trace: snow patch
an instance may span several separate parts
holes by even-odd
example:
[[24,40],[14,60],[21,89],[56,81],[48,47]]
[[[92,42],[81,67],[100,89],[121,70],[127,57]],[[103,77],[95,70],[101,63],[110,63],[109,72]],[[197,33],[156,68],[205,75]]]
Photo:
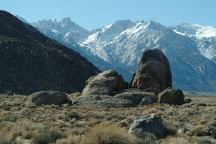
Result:
[[[205,38],[216,37],[216,28],[212,26],[207,26],[196,24],[183,24],[179,26],[181,27],[187,29],[183,31],[185,32],[176,31],[178,30],[172,30],[175,32],[178,34],[179,34],[190,37],[195,37],[199,39]],[[191,31],[195,31],[193,32],[191,34]]]
[[89,36],[88,37],[83,43],[83,44],[87,44],[93,42],[97,40],[97,35],[98,37],[99,32],[97,32]]
[[149,21],[146,25],[146,23],[139,22],[135,25],[136,26],[132,28],[127,30],[127,32],[126,30],[127,34],[132,35],[138,33],[138,32],[143,30],[147,28],[149,26],[150,22]]
[[54,33],[58,33],[60,32],[55,29],[50,30]]
[[66,37],[70,35],[70,32],[67,32],[64,37]]
[[186,35],[185,33],[182,33],[176,30],[173,30],[175,33],[183,36],[187,36]]
[[199,38],[205,38],[203,37],[207,38],[212,37],[216,37],[216,28],[209,26],[200,26],[200,30],[199,28],[197,32],[196,31],[196,36]]

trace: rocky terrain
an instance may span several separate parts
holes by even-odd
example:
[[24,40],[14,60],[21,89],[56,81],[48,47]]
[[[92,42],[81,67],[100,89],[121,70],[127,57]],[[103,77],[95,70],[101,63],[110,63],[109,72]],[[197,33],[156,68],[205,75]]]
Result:
[[[117,108],[111,107],[107,108],[93,108],[95,107],[88,108],[67,104],[61,106],[55,105],[45,105],[39,106],[28,104],[29,100],[29,96],[17,95],[0,95],[0,143],[3,144],[15,143],[30,144],[46,144],[50,143],[65,144],[80,144],[78,143],[87,144],[100,144],[99,139],[106,139],[121,144],[137,144],[137,138],[132,135],[128,135],[128,131],[134,120],[144,116],[153,114],[161,117],[163,124],[166,129],[166,136],[162,135],[159,139],[152,135],[143,136],[143,139],[139,141],[139,144],[152,144],[156,143],[169,144],[216,144],[216,130],[216,97],[204,97],[200,96],[186,97],[192,100],[192,102],[181,105],[157,104],[157,103],[149,105],[142,105],[134,107],[123,107]],[[80,97],[80,93],[74,93],[69,95],[73,100],[76,97]]]
[[0,92],[3,93],[5,92],[23,94],[30,94],[30,93],[42,90],[49,90],[49,89],[62,91],[67,92],[75,92],[80,91],[85,87],[85,82],[89,77],[98,73],[99,71],[96,67],[79,54],[71,49],[70,49],[55,41],[48,38],[42,34],[33,27],[21,21],[11,14],[5,11],[0,11],[0,67],[1,65],[0,74]]

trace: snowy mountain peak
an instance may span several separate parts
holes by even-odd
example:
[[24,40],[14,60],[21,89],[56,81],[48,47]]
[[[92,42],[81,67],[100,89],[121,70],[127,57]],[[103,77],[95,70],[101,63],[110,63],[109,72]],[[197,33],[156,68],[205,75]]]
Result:
[[60,21],[63,23],[72,23],[72,21],[70,17],[65,17],[67,18],[64,18]]
[[133,25],[135,23],[129,20],[119,20],[114,23],[113,24],[114,26],[119,27],[128,27]]
[[207,26],[195,24],[184,23],[180,25],[178,25],[178,26],[174,28],[174,30],[176,33],[184,35],[190,37],[195,37],[200,39],[203,38],[216,37],[216,28],[211,26]]
[[72,21],[70,17],[66,17],[59,21],[55,20],[46,20],[38,21],[37,23],[33,23],[33,25],[37,28],[43,33],[47,35],[53,35],[51,36],[60,39],[61,36],[61,41],[64,41],[64,39],[72,39],[77,42],[81,42],[82,41],[86,38],[89,33],[88,31],[81,27],[77,24]]
[[150,24],[149,22],[147,23],[143,21],[138,21],[135,25],[135,26],[128,29],[121,33],[121,35],[125,34],[129,35],[133,35],[136,34],[141,31],[145,30]]
[[94,33],[93,34],[88,36],[88,38],[82,43],[84,44],[93,43],[91,42],[100,41],[109,41],[116,37],[117,36],[122,32],[127,29],[133,26],[134,24],[135,23],[129,20],[119,20],[117,21],[112,24],[105,26],[100,29],[99,29]]
[[147,26],[151,29],[158,30],[167,29],[167,27],[162,25],[159,23],[152,20],[151,20],[147,23],[149,23],[149,26]]

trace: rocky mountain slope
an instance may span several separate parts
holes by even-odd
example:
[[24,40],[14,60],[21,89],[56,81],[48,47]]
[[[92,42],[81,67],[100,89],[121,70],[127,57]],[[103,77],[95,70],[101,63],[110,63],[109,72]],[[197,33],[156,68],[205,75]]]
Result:
[[[93,31],[88,33],[88,37],[84,36],[82,41],[71,40],[66,43],[60,39],[48,34],[51,37],[65,44],[73,44],[74,41],[79,43],[82,51],[76,50],[101,69],[108,68],[113,68],[122,74],[127,81],[130,81],[132,76],[138,65],[142,54],[145,49],[150,49],[159,48],[166,54],[170,62],[172,73],[173,71],[173,80],[174,86],[184,90],[201,91],[216,91],[216,75],[215,77],[216,69],[216,40],[215,27],[188,24],[184,24],[174,27],[167,27],[153,21],[146,22],[142,21],[133,22],[129,20],[120,20],[112,24]],[[39,26],[41,22],[35,25],[39,30],[43,32],[43,29]],[[103,63],[97,61],[101,61],[102,59]],[[53,27],[49,27],[51,30]]]
[[191,24],[186,23],[179,25],[173,29],[175,30],[174,31],[179,34],[190,38],[197,43],[199,49],[202,55],[211,60],[215,60],[216,56],[216,28],[211,26],[201,26],[203,25]]
[[46,37],[38,31],[33,27],[21,21],[14,16],[9,13],[5,11],[0,11],[0,67],[1,65],[0,74],[0,93],[10,91],[12,92],[26,94],[41,90],[45,90],[50,89],[62,91],[69,92],[81,91],[85,85],[85,81],[91,76],[97,74],[99,70],[78,53],[62,45],[57,42]]
[[72,20],[68,17],[69,18],[65,18],[60,21],[53,20],[44,20],[40,21],[37,23],[33,23],[34,26],[40,28],[40,31],[44,33],[44,34],[56,39],[61,39],[61,41],[65,42],[73,40],[77,42],[81,42],[86,39],[89,34],[89,32],[83,28],[71,21]]

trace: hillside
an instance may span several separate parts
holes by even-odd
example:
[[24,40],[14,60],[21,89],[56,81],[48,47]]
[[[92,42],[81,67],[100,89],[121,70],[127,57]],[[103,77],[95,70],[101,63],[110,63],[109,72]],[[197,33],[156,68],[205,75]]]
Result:
[[5,11],[0,11],[0,67],[1,65],[0,74],[0,93],[8,92],[12,92],[24,94],[28,94],[36,91],[45,90],[49,89],[62,91],[69,92],[81,91],[85,85],[85,81],[91,76],[99,72],[97,68],[78,53],[55,41],[48,38],[42,34],[33,27],[21,21],[14,16],[9,13]]

